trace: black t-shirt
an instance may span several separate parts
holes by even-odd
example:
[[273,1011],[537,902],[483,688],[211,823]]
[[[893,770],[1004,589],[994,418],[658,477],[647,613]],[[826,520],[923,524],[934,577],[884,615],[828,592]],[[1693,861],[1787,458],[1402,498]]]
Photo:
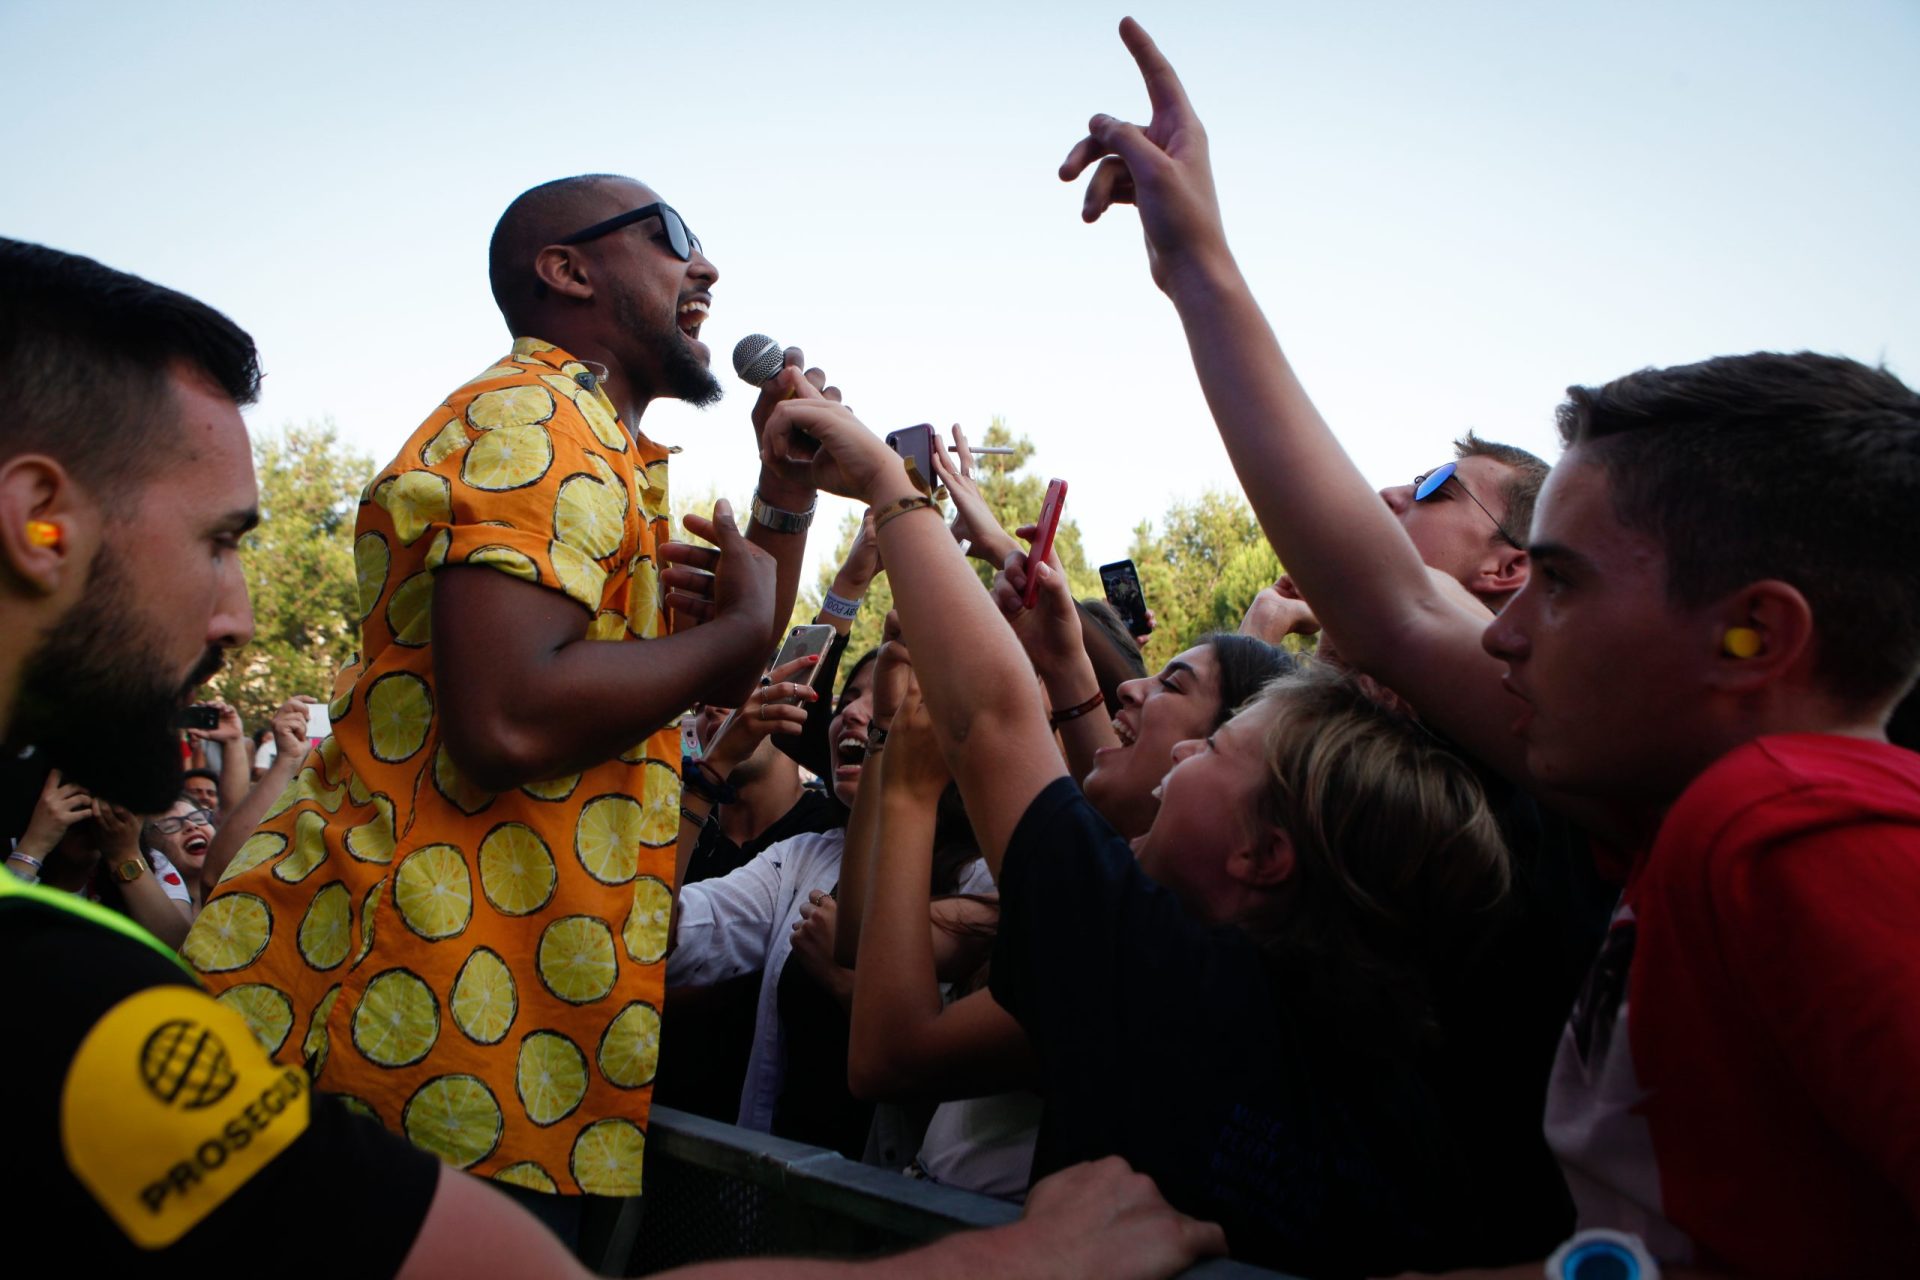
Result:
[[[730,1123],[737,1118],[748,1063],[751,1055],[761,977],[757,970],[704,988],[676,988],[670,995],[669,1011],[653,1094],[655,1103]],[[828,831],[844,825],[848,811],[829,795],[807,788],[792,807],[763,832],[743,845],[736,845],[721,832],[717,819],[709,818],[690,857],[686,883],[725,876],[750,861],[769,846],[796,835]]]
[[797,956],[790,955],[781,972],[777,996],[778,1014],[784,1027],[785,1070],[771,1125],[774,1135],[834,1150],[854,1161],[863,1158],[875,1104],[855,1098],[849,1088],[850,1015],[827,989],[820,984]]
[[439,1162],[310,1087],[303,1072],[271,1063],[231,1002],[216,1002],[154,948],[60,909],[20,899],[0,899],[0,971],[10,975],[7,1005],[11,1049],[0,1068],[0,1094],[10,1102],[8,1216],[22,1240],[38,1240],[52,1269],[77,1275],[206,1276],[235,1273],[322,1277],[395,1275],[411,1248],[435,1191]]
[[1288,997],[1287,979],[1244,931],[1202,924],[1137,867],[1127,843],[1094,811],[1071,780],[1061,779],[1037,796],[1011,838],[999,879],[1001,915],[990,982],[993,995],[1026,1029],[1041,1067],[1046,1103],[1035,1159],[1035,1178],[1079,1161],[1117,1154],[1154,1179],[1168,1200],[1185,1212],[1222,1223],[1235,1258],[1317,1278],[1450,1269],[1458,1255],[1459,1164],[1422,1075],[1410,1058],[1348,1055]]

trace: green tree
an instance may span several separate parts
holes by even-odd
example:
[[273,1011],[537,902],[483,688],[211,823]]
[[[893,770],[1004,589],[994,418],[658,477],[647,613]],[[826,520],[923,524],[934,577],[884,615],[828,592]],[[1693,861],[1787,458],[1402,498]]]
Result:
[[371,460],[343,446],[334,425],[330,421],[283,427],[278,433],[261,433],[254,439],[254,460],[260,488],[261,524],[243,540],[241,554],[254,614],[254,640],[231,655],[227,667],[209,684],[209,694],[234,704],[250,730],[265,724],[273,711],[289,696],[300,693],[330,699],[334,676],[353,655],[359,643],[357,591],[352,542],[358,495],[375,471]]
[[[1014,448],[1014,454],[976,457],[974,478],[997,522],[1009,532],[1038,519],[1048,483],[1044,477],[1024,472],[1035,448],[1027,437],[1016,438],[1001,417],[994,417],[984,438],[976,443]],[[887,612],[892,608],[892,592],[883,572],[871,585],[850,633],[848,654],[855,658],[880,642]],[[1097,572],[1087,564],[1077,523],[1068,516],[1061,521],[1055,545],[1075,596],[1081,598],[1100,597],[1102,591]],[[811,619],[849,551],[860,526],[859,512],[844,517],[833,552],[822,562],[817,583],[811,591],[803,590],[795,615]],[[976,560],[971,563],[984,584],[991,584],[995,569]],[[942,509],[951,519],[950,508]]]
[[1210,632],[1234,630],[1254,596],[1280,576],[1282,568],[1246,502],[1238,495],[1209,490],[1195,501],[1174,501],[1163,516],[1159,533],[1148,520],[1136,526],[1131,553],[1141,580],[1143,595],[1155,615],[1156,631],[1142,648],[1150,671]]

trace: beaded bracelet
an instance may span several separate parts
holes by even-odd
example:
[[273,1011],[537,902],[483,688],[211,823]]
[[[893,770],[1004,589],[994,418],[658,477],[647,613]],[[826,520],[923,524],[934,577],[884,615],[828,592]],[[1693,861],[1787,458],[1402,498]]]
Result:
[[875,513],[874,528],[876,534],[888,522],[911,511],[924,508],[934,510],[935,504],[932,498],[923,495],[915,494],[897,500],[882,507]]

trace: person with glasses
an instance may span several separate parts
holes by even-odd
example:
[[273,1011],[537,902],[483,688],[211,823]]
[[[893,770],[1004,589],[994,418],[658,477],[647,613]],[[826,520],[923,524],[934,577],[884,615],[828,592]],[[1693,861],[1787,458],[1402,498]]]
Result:
[[163,814],[148,821],[144,833],[146,846],[152,855],[156,874],[164,885],[178,884],[185,893],[191,910],[196,915],[204,902],[207,888],[201,875],[216,831],[217,815],[189,796],[184,795]]
[[1483,440],[1470,430],[1454,443],[1455,458],[1416,476],[1411,483],[1380,490],[1380,497],[1398,520],[1424,564],[1456,580],[1495,613],[1527,582],[1528,564],[1524,541],[1536,496],[1549,471],[1546,463],[1527,451],[1514,446]]
[[[743,702],[791,612],[814,491],[764,474],[744,532],[725,503],[686,524],[718,550],[670,543],[669,447],[643,430],[644,411],[661,397],[705,405],[719,397],[701,334],[719,274],[680,213],[633,179],[592,174],[538,185],[509,204],[492,235],[489,280],[513,344],[435,406],[363,493],[355,528],[361,654],[336,683],[331,735],[316,746],[226,868],[184,952],[217,993],[262,985],[287,995],[297,1017],[276,1058],[311,1069],[319,1086],[354,1094],[387,1126],[452,1163],[522,1193],[563,1237],[577,1242],[587,1200],[609,1232],[614,1201],[639,1195],[646,1122],[659,1049],[667,923],[682,870],[676,859],[681,789],[680,712],[697,701]],[[826,396],[823,374],[802,375],[797,350],[752,413],[756,425],[781,396]],[[276,923],[259,947],[236,955],[222,931],[269,915]],[[319,914],[352,919],[345,932],[298,927]]]

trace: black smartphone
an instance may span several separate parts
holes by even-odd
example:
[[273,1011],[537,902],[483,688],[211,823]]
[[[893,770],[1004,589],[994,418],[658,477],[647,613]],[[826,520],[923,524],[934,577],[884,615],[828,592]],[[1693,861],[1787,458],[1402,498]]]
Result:
[[910,479],[923,494],[932,495],[937,482],[937,473],[934,469],[932,458],[933,447],[933,428],[927,423],[889,432],[885,442],[902,458]]
[[1137,638],[1150,634],[1152,629],[1147,618],[1147,610],[1135,565],[1128,559],[1099,566],[1099,574],[1106,598],[1119,614],[1127,627],[1129,634]]
[[208,705],[193,705],[182,711],[176,721],[176,727],[182,729],[212,730],[219,725],[219,714],[216,708]]

